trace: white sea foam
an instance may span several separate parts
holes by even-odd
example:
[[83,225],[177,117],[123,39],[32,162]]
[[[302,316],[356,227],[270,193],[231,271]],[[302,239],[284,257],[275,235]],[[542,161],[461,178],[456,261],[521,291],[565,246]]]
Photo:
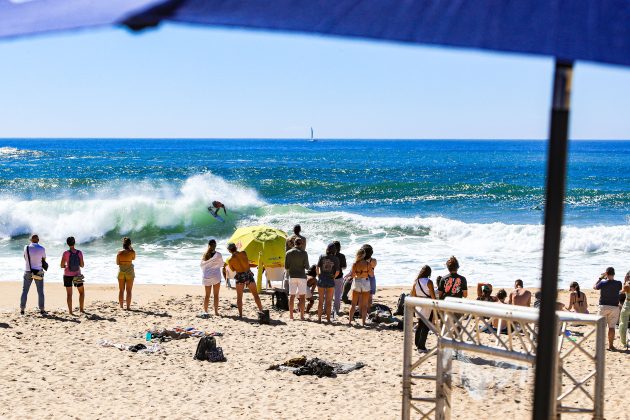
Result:
[[0,147],[0,159],[5,158],[32,157],[39,157],[43,155],[43,153],[39,151],[35,150],[21,149],[18,148],[5,146],[6,147]]
[[220,199],[228,209],[236,211],[252,207],[258,207],[264,204],[255,190],[232,183],[212,174],[204,174],[188,178],[179,188],[169,184],[158,187],[145,183],[128,184],[111,188],[106,188],[90,197],[81,199],[70,197],[54,200],[24,200],[13,197],[0,198],[0,238],[7,238],[36,232],[49,240],[62,241],[71,233],[81,242],[100,238],[111,232],[125,234],[151,228],[163,229],[194,224],[196,218],[207,217],[206,207],[215,199]]
[[[137,270],[139,282],[196,283],[199,275],[197,262],[208,236],[218,237],[222,248],[235,227],[265,224],[289,231],[295,223],[300,223],[307,238],[311,264],[331,240],[340,240],[350,263],[354,251],[364,243],[373,244],[378,262],[377,277],[380,284],[410,284],[420,265],[429,264],[434,270],[434,276],[445,273],[444,261],[452,254],[460,259],[461,271],[473,285],[479,281],[489,281],[498,286],[509,287],[517,277],[533,287],[539,284],[542,253],[543,226],[534,224],[470,223],[439,217],[376,217],[343,212],[316,212],[297,205],[269,205],[263,201],[255,190],[210,174],[189,177],[182,185],[139,183],[110,186],[87,198],[66,197],[54,200],[25,200],[15,197],[0,198],[0,271],[1,280],[18,279],[23,262],[14,237],[38,231],[51,255],[61,254],[66,236],[73,235],[81,243],[87,259],[86,274],[94,282],[113,282],[116,268],[111,263],[119,240],[84,243],[114,233],[133,234],[138,252]],[[575,280],[588,286],[606,265],[617,266],[620,273],[628,270],[627,256],[630,251],[630,224],[614,226],[565,227],[563,231],[561,277],[563,286]],[[224,202],[229,211],[226,223],[220,224],[208,216],[205,208],[214,198]],[[62,274],[52,263],[50,276],[56,280]]]

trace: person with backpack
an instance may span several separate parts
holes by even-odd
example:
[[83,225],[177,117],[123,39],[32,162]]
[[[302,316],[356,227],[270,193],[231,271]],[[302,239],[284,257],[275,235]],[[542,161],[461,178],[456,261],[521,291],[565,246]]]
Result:
[[319,299],[318,306],[318,322],[321,322],[322,315],[324,308],[324,300],[325,302],[325,310],[327,322],[332,322],[330,317],[335,284],[334,280],[340,272],[340,263],[336,254],[337,250],[334,244],[330,243],[326,249],[326,253],[320,256],[317,266],[318,282],[317,281]]
[[205,291],[204,301],[203,302],[204,314],[208,314],[208,308],[211,291],[214,295],[213,304],[215,316],[218,316],[219,293],[222,277],[223,268],[225,264],[222,255],[216,249],[217,244],[215,239],[210,239],[208,243],[208,247],[201,260],[200,265],[202,272],[202,281]]
[[44,293],[44,272],[47,268],[45,248],[39,244],[39,235],[33,234],[30,239],[30,244],[25,247],[23,255],[25,262],[25,269],[23,279],[23,288],[20,303],[20,313],[24,315],[26,306],[28,293],[31,285],[34,279],[36,285],[38,297],[38,306],[41,314],[44,315],[46,314],[44,306],[45,302]]
[[[133,283],[135,279],[135,272],[133,262],[137,256],[132,246],[131,238],[125,237],[122,239],[123,249],[117,253],[116,263],[119,267],[118,279],[119,287],[119,303],[121,310],[123,307],[123,302],[126,302],[126,309],[129,310],[131,305]],[[126,293],[126,300],[125,297],[125,291]]]
[[[424,265],[419,272],[415,280],[410,294],[415,297],[436,299],[436,297],[433,283],[430,279],[432,270],[429,265]],[[427,338],[430,328],[423,320],[419,320],[415,335],[415,342],[418,352],[424,353],[427,352],[426,345]],[[433,315],[431,308],[422,308],[421,310],[415,309],[431,322]]]
[[82,252],[74,247],[76,243],[75,238],[71,236],[67,238],[66,242],[69,248],[62,255],[60,267],[64,269],[63,280],[64,286],[66,289],[68,310],[70,315],[74,315],[72,302],[73,296],[73,287],[74,285],[79,293],[79,308],[81,314],[85,313],[84,308],[84,301],[85,297],[83,277],[80,269],[84,267],[84,260]]

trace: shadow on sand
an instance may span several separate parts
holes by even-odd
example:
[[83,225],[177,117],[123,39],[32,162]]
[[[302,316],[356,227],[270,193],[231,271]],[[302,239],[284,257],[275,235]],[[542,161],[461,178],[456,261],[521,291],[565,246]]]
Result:
[[172,315],[171,315],[166,312],[157,312],[149,310],[137,309],[130,309],[126,312],[138,313],[153,316],[165,318],[172,318]]

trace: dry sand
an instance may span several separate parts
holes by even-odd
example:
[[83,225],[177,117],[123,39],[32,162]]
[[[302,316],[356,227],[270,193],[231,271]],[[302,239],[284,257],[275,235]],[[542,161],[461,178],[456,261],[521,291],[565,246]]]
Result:
[[[347,316],[335,325],[318,324],[313,314],[310,322],[289,321],[287,312],[271,311],[273,325],[258,325],[254,303],[249,295],[245,295],[245,320],[236,319],[235,292],[221,287],[220,316],[204,320],[194,317],[201,311],[202,286],[138,285],[134,288],[133,311],[124,311],[117,308],[117,286],[86,284],[86,311],[94,317],[71,317],[66,314],[65,289],[58,283],[46,283],[48,317],[41,317],[35,307],[37,300],[35,286],[31,288],[26,316],[19,315],[18,305],[21,285],[15,282],[0,282],[0,385],[0,418],[232,418],[244,416],[260,419],[296,418],[358,418],[399,419],[401,404],[402,332],[373,327],[346,327]],[[474,358],[475,363],[457,361],[454,365],[453,418],[530,418],[532,369],[499,368],[485,366]],[[190,326],[225,334],[217,340],[228,360],[224,364],[193,361],[197,339],[171,341],[163,344],[167,354],[146,355],[99,347],[96,341],[104,339],[131,344],[144,342],[138,335],[155,325],[163,327]],[[341,362],[363,361],[367,367],[333,379],[294,375],[288,372],[266,371],[267,366],[301,355]],[[627,418],[625,387],[629,365],[627,352],[607,352],[605,406],[607,419]],[[402,288],[383,288],[377,292],[376,301],[394,307]],[[597,296],[589,291],[590,310],[596,311]],[[427,396],[434,394],[434,387],[428,383],[420,390]],[[577,403],[587,398],[577,392],[571,398]],[[263,296],[263,306],[271,307],[270,296]],[[434,369],[434,362],[430,362],[427,373]],[[560,300],[569,301],[565,291]],[[436,338],[430,335],[429,346]]]

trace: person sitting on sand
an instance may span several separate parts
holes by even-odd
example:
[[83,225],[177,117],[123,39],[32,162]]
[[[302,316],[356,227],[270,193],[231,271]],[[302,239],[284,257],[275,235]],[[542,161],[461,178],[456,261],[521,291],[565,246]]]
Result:
[[294,303],[296,295],[298,296],[298,306],[300,314],[300,319],[304,321],[305,303],[305,298],[307,291],[307,279],[306,272],[309,268],[308,253],[302,249],[302,239],[297,237],[293,243],[294,247],[285,253],[285,269],[287,270],[289,277],[289,317],[293,321],[294,307]]
[[30,287],[34,279],[33,274],[40,273],[35,281],[38,297],[38,306],[41,314],[45,316],[45,303],[44,290],[43,269],[46,264],[46,257],[45,248],[39,244],[39,235],[33,234],[30,239],[30,244],[25,247],[23,254],[25,265],[25,269],[23,277],[23,285],[20,303],[20,313],[24,315],[27,302],[27,298]]
[[[420,270],[415,280],[410,293],[411,296],[425,298],[436,299],[436,297],[433,283],[430,279],[432,270],[428,265],[424,265]],[[419,352],[427,352],[426,346],[426,342],[430,328],[424,321],[420,320],[419,319],[415,335],[415,343],[416,347]],[[430,308],[426,307],[418,311],[431,322],[433,318],[433,312]]]
[[222,209],[223,209],[225,215],[227,215],[227,213],[225,205],[219,201],[213,201],[211,207],[208,207],[208,210],[216,217],[218,216],[218,212]]
[[73,285],[76,287],[79,293],[79,305],[80,313],[84,314],[84,300],[85,296],[83,280],[81,274],[81,270],[84,266],[84,258],[82,252],[74,248],[76,241],[74,237],[68,237],[66,241],[69,248],[69,250],[63,252],[60,264],[60,268],[64,268],[63,280],[64,286],[66,289],[68,310],[70,315],[74,315],[72,302],[73,296]]
[[531,301],[532,295],[530,291],[524,289],[523,282],[521,279],[517,279],[514,284],[516,289],[510,293],[509,300],[509,304],[520,306],[529,307],[531,306]]
[[237,297],[237,305],[240,319],[242,316],[242,311],[243,303],[242,303],[244,287],[247,286],[253,297],[260,312],[264,311],[263,310],[256,286],[254,276],[250,269],[248,256],[245,251],[238,251],[236,245],[233,243],[229,243],[227,247],[228,251],[232,254],[228,262],[229,267],[236,273],[235,278]]
[[623,287],[621,292],[625,294],[625,298],[620,315],[620,319],[619,330],[622,347],[628,348],[627,332],[630,319],[630,272],[629,270],[625,277]]
[[310,314],[310,311],[315,302],[314,293],[317,286],[317,265],[311,265],[306,274],[307,276],[307,288],[305,297],[308,302],[305,312]]
[[370,296],[370,283],[369,279],[370,263],[365,259],[366,253],[365,248],[360,248],[357,252],[351,271],[351,275],[353,279],[352,286],[352,295],[351,308],[349,314],[349,325],[352,325],[354,317],[355,309],[358,302],[362,321],[362,325],[365,325],[367,314],[368,304]]
[[[117,253],[116,263],[119,267],[118,277],[119,289],[119,302],[120,308],[123,308],[123,302],[126,302],[126,309],[129,310],[132,298],[132,291],[135,274],[133,262],[137,256],[132,246],[131,238],[125,237],[122,239],[123,249]],[[125,297],[125,291],[126,293],[126,300]]]
[[505,289],[500,289],[497,293],[496,295],[498,302],[505,304],[507,304],[506,300],[508,295]]
[[585,293],[580,291],[579,283],[573,281],[570,285],[570,295],[568,309],[566,310],[571,311],[572,308],[578,313],[589,314],[588,307],[587,298]]
[[623,287],[621,282],[614,279],[615,271],[613,267],[608,267],[604,273],[603,272],[594,286],[594,289],[599,290],[600,294],[598,315],[604,316],[606,319],[608,327],[608,332],[609,350],[614,350],[615,327],[619,319],[620,311],[618,300],[618,295],[622,288]]
[[301,233],[301,226],[298,224],[296,224],[293,229],[294,234],[287,239],[286,244],[286,251],[288,251],[293,248],[294,248],[295,244],[294,243],[297,238],[299,238],[302,240],[302,244],[300,249],[304,251],[306,250],[306,237],[302,236]]
[[216,249],[217,244],[215,239],[210,239],[208,243],[208,247],[202,258],[200,265],[202,272],[202,283],[205,289],[205,294],[203,304],[204,313],[207,315],[210,296],[212,291],[214,297],[213,302],[214,312],[217,317],[218,315],[219,294],[222,277],[222,270],[224,266],[224,262],[221,254]]
[[533,306],[535,308],[540,308],[542,301],[542,293],[541,291],[537,291],[534,296],[535,298],[535,300]]
[[451,256],[446,262],[446,266],[449,272],[448,276],[442,278],[438,286],[439,294],[439,299],[444,299],[448,297],[464,298],[468,295],[466,278],[458,273],[459,265],[458,261],[455,256]]
[[321,322],[324,302],[325,300],[325,310],[327,322],[331,321],[330,317],[335,284],[334,280],[340,272],[340,265],[338,257],[336,255],[336,249],[335,244],[331,243],[327,246],[325,255],[321,255],[317,264],[318,284],[317,282],[319,299],[318,306],[318,321]]
[[481,301],[494,302],[498,302],[498,297],[492,295],[492,285],[489,283],[477,283],[477,300]]

